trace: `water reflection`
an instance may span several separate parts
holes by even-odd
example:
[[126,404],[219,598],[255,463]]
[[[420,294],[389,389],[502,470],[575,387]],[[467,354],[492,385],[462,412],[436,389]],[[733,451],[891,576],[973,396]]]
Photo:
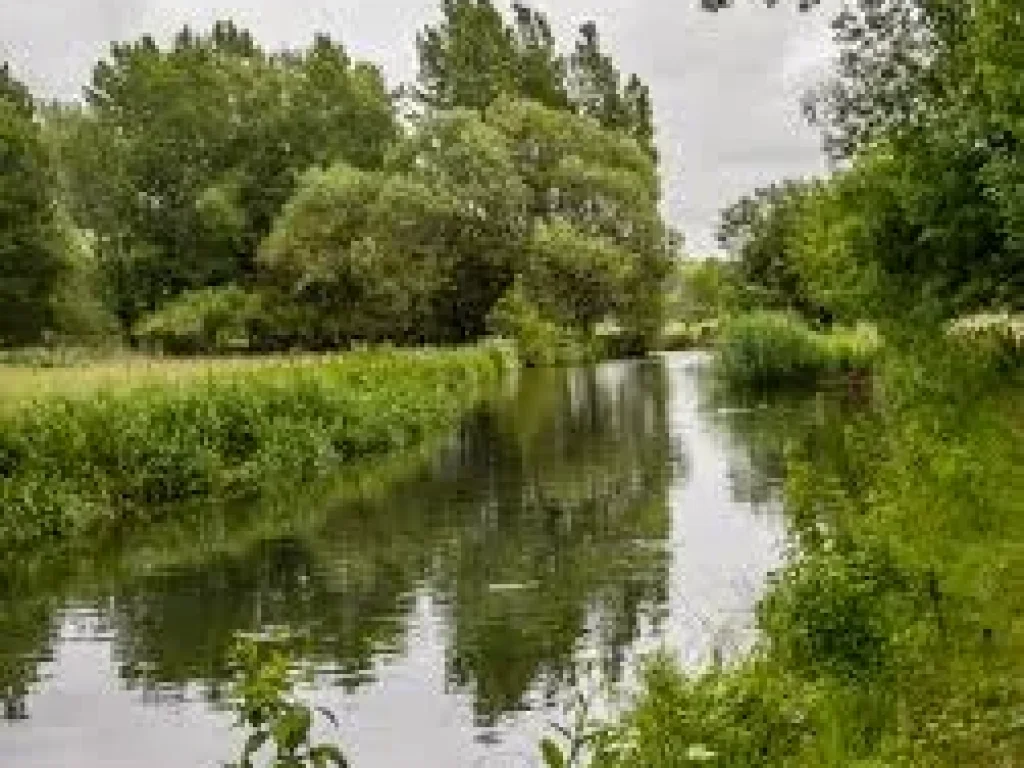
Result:
[[[0,629],[0,683],[8,718],[30,718],[0,731],[0,762],[29,766],[55,764],[61,731],[48,729],[62,707],[61,688],[80,679],[78,648],[87,646],[93,688],[75,693],[105,718],[141,718],[138,701],[185,708],[192,738],[165,752],[183,725],[171,715],[148,730],[115,728],[104,741],[94,736],[76,765],[100,765],[112,755],[145,754],[150,765],[212,764],[231,753],[223,716],[208,705],[222,699],[234,633],[283,626],[296,632],[296,651],[319,671],[312,696],[346,712],[345,740],[357,765],[439,764],[468,765],[518,749],[529,751],[550,715],[545,709],[574,684],[581,654],[593,655],[606,676],[615,681],[634,668],[639,654],[665,643],[697,659],[748,620],[766,573],[777,564],[782,541],[777,440],[794,421],[771,402],[760,408],[715,400],[701,357],[676,355],[666,362],[612,364],[585,371],[524,371],[515,386],[467,420],[455,436],[426,460],[415,462],[387,492],[339,502],[320,501],[307,524],[240,532],[205,556],[164,557],[157,568],[112,566],[104,560],[45,588],[24,580],[4,598]],[[399,724],[410,729],[408,749],[380,735]],[[53,679],[38,684],[40,664]],[[67,624],[91,617],[73,633]]]

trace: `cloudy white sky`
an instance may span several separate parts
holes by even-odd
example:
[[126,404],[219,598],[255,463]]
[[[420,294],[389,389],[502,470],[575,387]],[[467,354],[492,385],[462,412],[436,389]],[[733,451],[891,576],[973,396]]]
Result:
[[[656,107],[665,181],[665,209],[672,221],[686,233],[691,253],[714,248],[713,231],[719,209],[755,186],[782,177],[821,172],[825,167],[817,134],[801,122],[798,97],[829,55],[828,12],[801,14],[787,6],[768,11],[759,0],[738,0],[732,11],[715,14],[700,12],[698,0],[538,0],[535,5],[547,10],[568,45],[579,22],[594,18],[623,69],[639,73],[652,87]],[[303,45],[320,29],[342,40],[356,56],[380,62],[392,84],[412,79],[415,73],[415,33],[438,14],[439,0],[250,0],[246,2],[187,0],[0,0],[0,55],[42,96],[76,97],[94,62],[114,39],[131,39],[146,31],[165,38],[185,23],[204,27],[219,18],[231,18],[250,29],[267,47]]]

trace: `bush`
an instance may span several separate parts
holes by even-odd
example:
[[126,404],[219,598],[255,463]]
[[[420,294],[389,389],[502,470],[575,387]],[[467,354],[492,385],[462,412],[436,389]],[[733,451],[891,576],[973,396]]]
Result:
[[775,654],[788,668],[811,674],[824,672],[856,679],[873,677],[888,669],[889,645],[900,622],[893,617],[912,615],[919,581],[898,569],[887,551],[872,546],[846,552],[829,545],[821,551],[806,554],[780,573],[772,590],[758,608],[759,623]]
[[812,687],[798,680],[775,674],[758,658],[736,668],[714,669],[700,676],[688,677],[668,659],[658,659],[646,672],[642,696],[619,724],[605,733],[591,764],[592,768],[625,768],[629,766],[745,766],[786,764],[813,735],[815,724],[808,705]]
[[600,344],[596,336],[588,338],[581,332],[561,326],[544,316],[535,304],[527,299],[516,286],[500,300],[490,315],[489,324],[492,331],[498,335],[515,341],[518,359],[526,366],[537,367],[580,364],[601,359]]
[[159,310],[143,318],[135,327],[133,335],[144,346],[152,350],[176,354],[207,354],[249,348],[251,326],[261,317],[261,303],[259,297],[234,286],[210,288],[185,293]]

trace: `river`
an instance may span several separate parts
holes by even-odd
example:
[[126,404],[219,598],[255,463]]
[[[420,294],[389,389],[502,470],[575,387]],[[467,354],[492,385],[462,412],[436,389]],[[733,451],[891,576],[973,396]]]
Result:
[[223,702],[234,634],[285,627],[303,638],[301,655],[315,673],[303,697],[334,712],[340,726],[318,725],[317,736],[339,742],[356,768],[537,765],[537,742],[562,715],[562,705],[574,687],[602,680],[628,691],[644,656],[664,648],[695,668],[716,655],[741,652],[752,640],[752,610],[771,572],[785,558],[786,534],[780,486],[784,432],[816,420],[815,395],[780,402],[720,393],[700,353],[679,353],[648,361],[612,363],[589,369],[522,371],[446,441],[413,459],[383,491],[345,498],[293,496],[298,524],[204,531],[178,558],[149,557],[140,545],[88,567],[39,568],[9,581],[0,606],[0,687],[6,714],[0,725],[0,765],[22,768],[138,766],[153,768],[217,765],[233,758],[242,737]]

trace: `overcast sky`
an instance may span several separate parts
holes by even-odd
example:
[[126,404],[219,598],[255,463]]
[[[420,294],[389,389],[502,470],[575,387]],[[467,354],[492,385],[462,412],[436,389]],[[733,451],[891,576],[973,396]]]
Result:
[[[766,10],[760,0],[737,0],[735,10],[716,14],[700,12],[698,0],[539,0],[534,5],[547,10],[567,46],[577,25],[590,18],[597,20],[607,46],[624,70],[637,72],[651,85],[656,108],[665,182],[666,214],[685,232],[691,253],[714,248],[713,231],[719,209],[756,185],[784,177],[822,172],[824,166],[818,134],[801,122],[798,100],[803,88],[814,79],[829,54],[828,13],[801,14],[788,7]],[[0,0],[0,60],[9,59],[17,75],[43,96],[76,97],[94,62],[114,39],[131,39],[146,31],[166,38],[186,22],[203,28],[219,18],[231,18],[250,29],[266,47],[303,45],[320,29],[343,41],[356,56],[379,62],[393,85],[415,77],[415,32],[436,17],[440,0],[251,0],[244,2],[185,0]]]

